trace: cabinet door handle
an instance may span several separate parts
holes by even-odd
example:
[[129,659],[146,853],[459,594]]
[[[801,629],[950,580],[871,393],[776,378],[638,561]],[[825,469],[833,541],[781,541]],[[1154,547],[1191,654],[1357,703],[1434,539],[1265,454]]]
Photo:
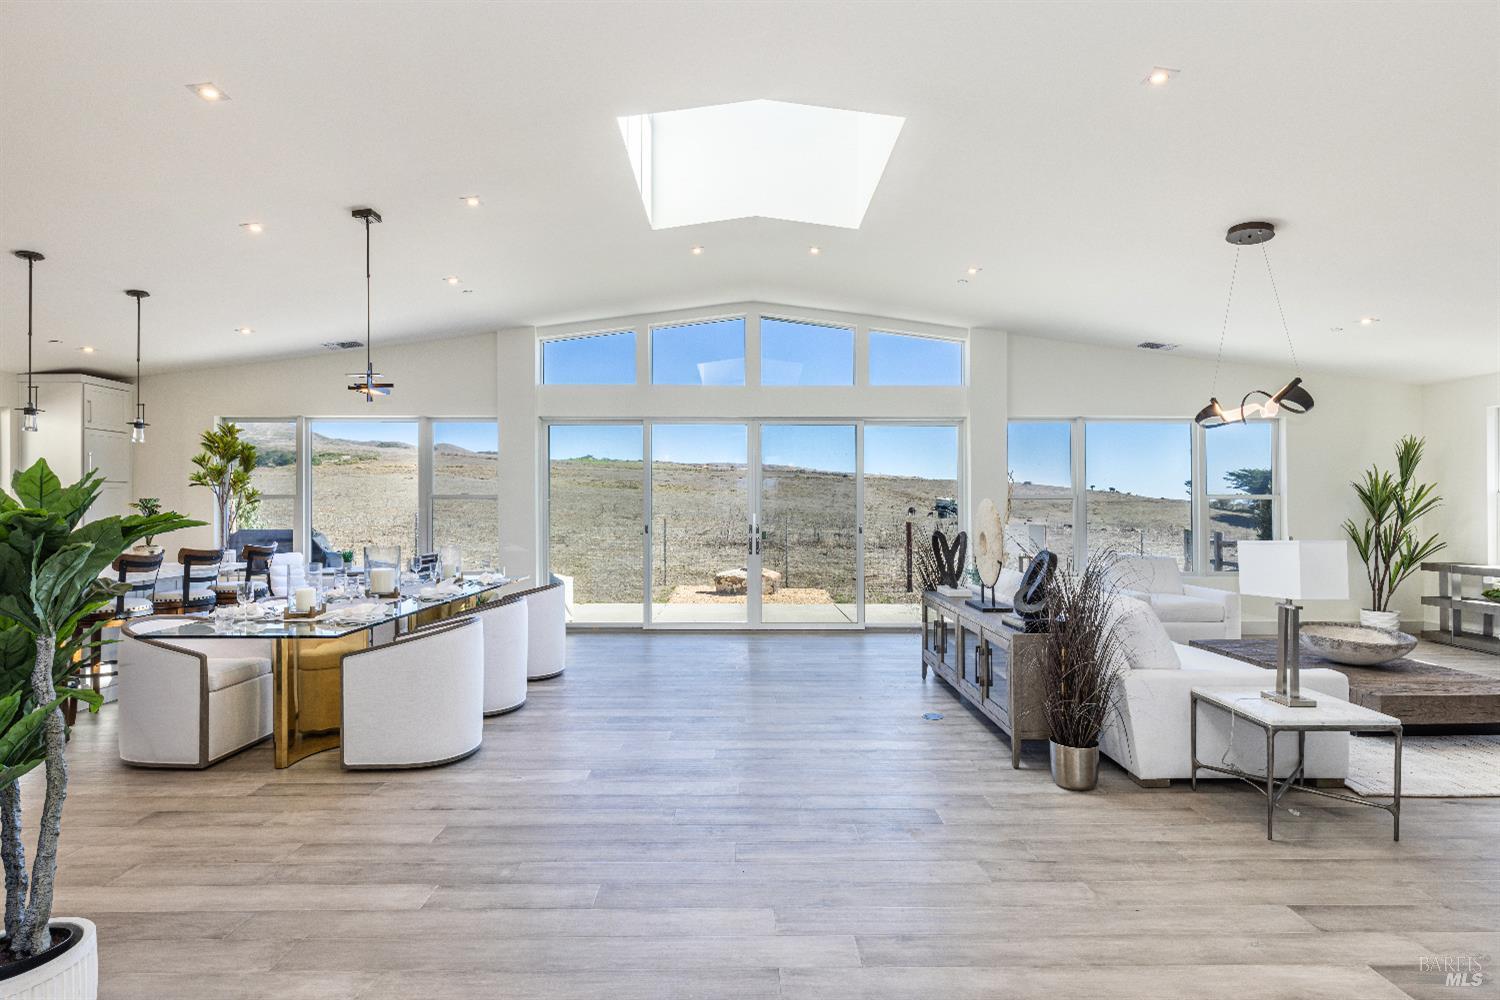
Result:
[[86,455],[86,466],[88,471],[92,471],[95,467],[93,460],[93,455],[92,451],[88,451]]
[[93,411],[92,400],[86,400],[86,419],[88,423],[93,423]]

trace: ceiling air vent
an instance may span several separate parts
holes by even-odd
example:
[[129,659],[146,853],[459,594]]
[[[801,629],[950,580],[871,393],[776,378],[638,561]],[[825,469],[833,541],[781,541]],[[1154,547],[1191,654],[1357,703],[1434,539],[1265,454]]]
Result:
[[1144,341],[1135,346],[1141,349],[1153,351],[1171,351],[1176,349],[1180,345],[1153,341]]
[[353,349],[363,346],[363,342],[358,340],[340,340],[336,341],[323,342],[321,346],[326,349],[332,351],[337,351]]

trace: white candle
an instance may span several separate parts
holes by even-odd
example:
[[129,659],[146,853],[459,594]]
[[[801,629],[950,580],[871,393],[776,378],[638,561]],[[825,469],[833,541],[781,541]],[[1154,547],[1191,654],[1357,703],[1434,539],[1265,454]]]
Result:
[[395,591],[395,569],[390,567],[374,567],[369,570],[369,584],[372,592],[384,594]]
[[316,590],[311,587],[300,587],[295,590],[293,596],[295,611],[305,613],[311,611],[315,605],[316,597]]

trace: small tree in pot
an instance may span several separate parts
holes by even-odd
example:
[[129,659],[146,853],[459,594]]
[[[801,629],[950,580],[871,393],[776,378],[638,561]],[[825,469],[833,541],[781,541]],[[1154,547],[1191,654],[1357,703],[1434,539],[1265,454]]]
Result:
[[1360,611],[1363,624],[1392,629],[1399,628],[1399,614],[1388,609],[1398,587],[1419,568],[1421,563],[1446,546],[1435,534],[1419,542],[1415,522],[1442,503],[1434,484],[1416,483],[1415,477],[1423,455],[1425,440],[1409,435],[1396,444],[1397,473],[1393,474],[1373,466],[1365,472],[1363,480],[1351,484],[1366,514],[1362,525],[1347,519],[1342,526],[1365,564],[1371,591],[1371,608]]
[[210,489],[214,497],[219,527],[222,533],[221,545],[227,548],[242,519],[253,514],[260,502],[260,491],[252,485],[252,474],[256,464],[257,446],[241,438],[239,427],[232,423],[225,423],[203,432],[200,439],[201,452],[191,460],[196,469],[189,476],[189,485]]
[[1044,710],[1050,733],[1051,770],[1057,785],[1072,790],[1089,790],[1096,786],[1100,735],[1116,702],[1115,683],[1124,665],[1114,603],[1115,588],[1109,571],[1114,558],[1106,554],[1092,556],[1081,571],[1056,571],[1047,594],[1048,640],[1044,671]]
[[[101,573],[134,542],[143,537],[201,524],[174,513],[106,517],[82,524],[104,481],[95,472],[65,488],[43,460],[12,478],[13,496],[0,493],[0,678],[12,681],[10,688],[0,688],[0,715],[8,718],[0,738],[0,780],[0,840],[5,876],[5,947],[13,961],[43,957],[52,945],[51,911],[63,806],[67,792],[66,729],[60,705],[68,697],[93,702],[93,693],[57,689],[74,668],[73,654],[94,642],[94,630],[83,626],[85,617],[112,601],[121,586],[99,578]],[[15,779],[38,764],[45,764],[45,795],[35,855],[28,875],[21,836],[21,802]],[[22,650],[29,641],[32,655],[17,654],[17,642]],[[29,672],[24,682],[15,682],[16,674]]]

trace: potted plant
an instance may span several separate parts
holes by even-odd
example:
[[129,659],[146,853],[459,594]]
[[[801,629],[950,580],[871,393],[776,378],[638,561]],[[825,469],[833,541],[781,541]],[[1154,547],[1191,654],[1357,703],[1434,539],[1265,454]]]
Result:
[[[12,495],[0,494],[0,721],[0,850],[5,882],[4,938],[0,953],[0,992],[7,996],[66,996],[90,1000],[97,994],[97,948],[93,924],[85,919],[52,920],[52,907],[63,806],[67,790],[66,727],[60,706],[70,698],[97,705],[95,693],[63,686],[74,668],[74,654],[95,643],[97,626],[84,627],[83,619],[115,598],[121,585],[100,579],[100,574],[133,543],[146,536],[201,524],[172,513],[104,517],[81,525],[104,481],[96,472],[65,488],[43,460],[12,478]],[[44,767],[45,791],[34,858],[28,872],[22,838],[21,799],[16,779],[36,766]]]
[[1044,699],[1043,708],[1049,730],[1051,771],[1054,781],[1063,789],[1085,791],[1097,786],[1100,734],[1116,701],[1115,683],[1123,665],[1114,601],[1115,591],[1109,572],[1111,558],[1103,554],[1091,557],[1079,573],[1059,569],[1052,578],[1047,595],[1048,642],[1043,671]]
[[[158,497],[143,497],[132,502],[129,506],[143,516],[148,517],[161,513],[161,503]],[[154,545],[154,536],[147,534],[139,544],[132,546],[131,552],[147,555],[154,555],[159,554],[163,551],[162,547]]]
[[233,559],[230,540],[244,518],[252,514],[260,503],[260,491],[252,485],[252,473],[256,463],[257,448],[241,437],[238,426],[229,421],[203,432],[200,441],[201,452],[191,460],[196,469],[189,477],[189,485],[210,489],[214,497],[221,540],[227,559]]
[[1374,466],[1365,472],[1363,480],[1351,484],[1366,514],[1362,525],[1348,518],[1342,526],[1365,565],[1371,592],[1371,607],[1360,611],[1361,624],[1394,631],[1400,629],[1399,613],[1388,608],[1399,586],[1420,568],[1420,564],[1447,545],[1434,534],[1419,542],[1415,523],[1442,503],[1434,484],[1416,483],[1416,474],[1423,455],[1425,440],[1414,435],[1402,438],[1395,447],[1397,466],[1394,474]]

